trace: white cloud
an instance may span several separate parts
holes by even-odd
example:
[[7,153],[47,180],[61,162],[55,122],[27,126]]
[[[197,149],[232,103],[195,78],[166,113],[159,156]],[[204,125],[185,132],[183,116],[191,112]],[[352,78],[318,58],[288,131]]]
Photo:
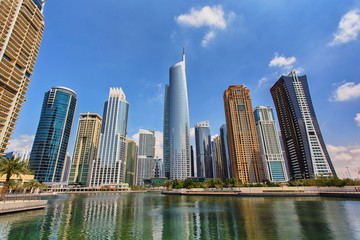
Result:
[[215,138],[219,136],[220,135],[216,134],[212,136],[211,137],[211,141],[214,141]]
[[360,147],[359,145],[349,146],[336,146],[328,144],[327,147],[333,164],[335,168],[337,174],[339,178],[348,178],[350,173],[351,178],[360,178],[360,176],[358,172],[358,170],[360,166]]
[[217,5],[213,6],[205,6],[200,9],[191,8],[189,14],[183,14],[175,18],[176,22],[181,25],[193,27],[198,28],[202,27],[206,27],[210,28],[209,32],[203,37],[201,44],[203,47],[207,47],[210,41],[215,38],[216,34],[215,30],[225,30],[228,24],[235,16],[234,12],[230,12],[227,16],[226,20],[224,16],[225,14],[223,10],[221,5]]
[[276,67],[289,68],[289,69],[293,68],[293,66],[292,64],[296,62],[296,58],[294,57],[289,57],[287,58],[282,55],[280,56],[276,53],[275,52],[275,57],[270,61],[269,66],[272,67]]
[[[155,156],[161,159],[163,159],[163,132],[159,131],[155,131]],[[139,132],[132,135],[131,139],[136,142],[137,145],[139,145]]]
[[330,101],[338,101],[340,102],[358,98],[360,97],[360,83],[358,84],[353,83],[355,82],[346,82],[338,87],[333,93],[331,99],[330,97]]
[[354,119],[357,123],[357,124],[360,128],[360,113],[357,113],[355,118]]
[[270,80],[266,77],[261,77],[259,81],[258,82],[258,88],[262,88],[260,87],[267,85],[269,81]]
[[215,37],[215,35],[214,31],[211,31],[207,33],[204,37],[201,44],[203,47],[207,47],[209,42],[211,42],[209,41]]
[[7,150],[7,152],[16,151],[14,152],[23,153],[27,153],[31,152],[32,145],[34,140],[35,135],[22,135],[18,137],[10,140]]
[[190,138],[195,138],[195,128],[190,128]]
[[360,11],[359,9],[355,9],[348,12],[344,15],[342,17],[339,23],[337,31],[333,34],[335,38],[327,45],[332,46],[339,45],[351,41],[356,40],[358,35],[360,31]]
[[159,83],[155,85],[156,87],[156,93],[153,94],[153,97],[148,98],[148,102],[150,103],[157,102],[162,102],[164,99],[164,91],[162,83]]
[[176,20],[179,24],[186,25],[187,25],[198,28],[204,26],[221,29],[225,29],[227,24],[225,19],[224,18],[224,13],[222,8],[221,5],[217,5],[219,6],[212,6],[214,7],[206,6],[199,10],[194,9],[196,8],[191,8],[189,14],[184,14],[177,17],[176,16]]

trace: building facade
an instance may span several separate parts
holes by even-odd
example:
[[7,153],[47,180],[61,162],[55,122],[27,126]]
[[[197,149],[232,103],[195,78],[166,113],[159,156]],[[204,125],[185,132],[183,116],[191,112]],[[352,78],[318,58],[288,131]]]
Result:
[[156,165],[157,160],[155,157],[155,144],[156,140],[155,137],[154,130],[144,130],[140,129],[139,136],[139,151],[137,171],[137,185],[144,185],[144,179],[149,179],[155,177]]
[[185,69],[185,49],[183,52],[182,61],[177,63],[170,67],[169,72],[169,91],[168,89],[169,97],[169,107],[165,109],[164,117],[169,116],[169,129],[165,131],[169,133],[169,145],[164,147],[164,149],[169,146],[170,152],[169,161],[170,165],[169,171],[170,175],[169,176],[170,180],[178,179],[181,180],[185,180],[191,176],[190,137],[189,112],[186,76]]
[[64,178],[63,174],[65,173],[67,151],[71,132],[74,119],[77,101],[75,92],[68,88],[56,86],[58,87],[52,87],[45,95],[42,107],[40,118],[29,160],[30,166],[30,170],[34,172],[35,178],[40,182],[59,182]]
[[273,182],[284,182],[288,181],[286,168],[281,146],[275,121],[275,118],[271,107],[259,106],[255,108],[254,113],[255,120],[257,132],[258,133],[261,155],[264,167],[265,177],[269,180]]
[[213,148],[213,155],[214,163],[216,171],[216,176],[214,176],[214,177],[222,179],[222,181],[225,181],[224,171],[223,166],[223,162],[221,156],[222,158],[221,151],[221,143],[220,136],[218,136],[214,138],[213,143],[214,143]]
[[92,166],[93,163],[96,159],[99,145],[101,130],[102,122],[102,118],[99,114],[95,113],[81,113],[80,115],[75,142],[73,152],[69,177],[69,184],[84,186],[89,186],[90,182]]
[[44,17],[42,13],[42,9],[45,1],[35,0],[19,0],[15,1],[9,0],[2,0],[0,3],[0,91],[0,154],[4,153],[13,132],[15,124],[19,117],[22,105],[25,100],[25,96],[29,86],[31,76],[33,72],[41,41],[44,29]]
[[270,90],[276,110],[283,139],[291,180],[314,178],[321,175],[327,176],[331,175],[336,176],[336,173],[325,145],[315,113],[310,94],[306,75],[298,77],[294,71],[287,76],[281,76],[279,80],[274,84]]
[[90,186],[94,187],[98,187],[106,185],[117,185],[125,182],[126,168],[127,127],[129,103],[126,100],[125,94],[121,88],[110,88],[109,96],[104,105],[104,110],[103,121],[98,154],[97,158],[94,162],[90,182]]
[[231,171],[230,161],[228,147],[227,132],[226,128],[226,124],[222,124],[220,128],[220,138],[221,156],[222,163],[223,175],[224,179],[231,178],[232,178]]
[[129,184],[129,186],[137,185],[136,184],[136,177],[137,173],[136,171],[137,165],[138,147],[134,141],[132,140],[127,140],[127,152],[126,171],[126,178],[125,182]]
[[170,180],[170,89],[169,85],[165,85],[165,91],[164,108],[164,112],[163,133],[163,155],[164,169],[165,177]]
[[204,121],[195,124],[195,139],[196,153],[197,177],[214,178],[214,166],[212,154],[211,137],[210,130],[209,121]]
[[228,140],[229,152],[232,176],[240,180],[244,183],[259,183],[264,181],[265,177],[260,152],[260,150],[253,111],[251,99],[249,90],[242,85],[231,85],[224,93],[224,103]]

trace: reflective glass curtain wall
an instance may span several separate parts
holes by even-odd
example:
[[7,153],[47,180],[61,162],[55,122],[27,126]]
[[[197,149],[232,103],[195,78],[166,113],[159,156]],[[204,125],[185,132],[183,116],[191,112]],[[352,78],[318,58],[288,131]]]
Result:
[[35,172],[35,178],[40,182],[61,182],[63,171],[68,145],[77,103],[76,94],[73,90],[63,87],[52,87],[45,95],[41,113],[40,119],[29,160],[30,164],[30,170]]
[[186,77],[185,68],[185,50],[184,50],[182,59],[183,60],[170,67],[169,74],[170,81],[169,88],[170,95],[169,98],[170,107],[169,105],[170,133],[170,179],[173,180],[175,179],[184,180],[191,176],[191,161],[190,156],[191,152],[190,147],[190,132],[189,117],[188,98]]
[[93,165],[92,175],[91,177],[90,186],[98,187],[102,185],[114,185],[125,182],[126,168],[126,154],[127,141],[126,137],[127,133],[127,129],[128,111],[129,105],[121,88],[110,88],[109,98],[104,105],[103,127],[100,141],[99,150],[97,158]]

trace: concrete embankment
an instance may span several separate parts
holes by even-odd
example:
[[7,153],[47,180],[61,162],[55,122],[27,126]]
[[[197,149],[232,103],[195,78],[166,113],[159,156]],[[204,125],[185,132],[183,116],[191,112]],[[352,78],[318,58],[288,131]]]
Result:
[[18,212],[30,210],[41,209],[45,208],[47,205],[48,200],[39,200],[29,201],[25,200],[25,201],[22,200],[12,201],[11,200],[4,203],[5,202],[0,202],[0,214],[4,214],[9,213]]

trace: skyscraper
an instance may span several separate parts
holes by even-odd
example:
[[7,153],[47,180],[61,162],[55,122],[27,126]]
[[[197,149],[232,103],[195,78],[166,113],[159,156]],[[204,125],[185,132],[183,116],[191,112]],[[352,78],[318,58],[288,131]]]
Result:
[[52,87],[45,95],[41,112],[40,119],[30,156],[29,162],[30,164],[30,170],[35,172],[34,178],[41,182],[59,182],[63,179],[67,150],[75,113],[77,101],[76,98],[76,94],[72,89],[56,86],[58,87]]
[[102,122],[102,118],[99,114],[95,113],[81,113],[80,115],[76,137],[74,146],[72,159],[69,177],[69,184],[81,185],[82,186],[90,186],[90,181],[92,168],[92,164],[96,159],[98,151]]
[[129,106],[124,93],[121,88],[110,88],[109,96],[104,105],[104,110],[103,121],[100,140],[99,150],[97,158],[94,162],[91,177],[90,186],[99,187],[102,185],[115,185],[125,182],[126,166],[127,127],[128,113]]
[[281,182],[288,181],[286,168],[283,156],[277,129],[274,116],[273,111],[271,107],[259,106],[255,108],[254,114],[257,132],[258,134],[261,153],[262,160],[264,165],[265,177],[271,181],[276,182]]
[[165,91],[164,112],[163,133],[163,155],[164,167],[165,177],[170,180],[170,89],[169,85],[165,85]]
[[213,178],[214,176],[214,170],[212,154],[211,137],[209,123],[209,121],[204,121],[195,124],[195,135],[196,153],[197,177]]
[[128,183],[130,187],[136,184],[136,177],[137,173],[136,172],[138,152],[138,147],[134,141],[132,140],[127,140],[127,153],[126,172],[126,183]]
[[[164,128],[164,134],[169,132],[169,146],[164,141],[164,147],[165,153],[168,146],[170,150],[169,161],[170,179],[172,180],[176,179],[183,180],[191,176],[190,141],[190,135],[189,114],[188,101],[187,86],[185,68],[185,49],[183,52],[182,61],[177,63],[170,67],[169,72],[169,88],[166,92],[170,95],[165,99],[165,110],[164,117],[169,119],[169,129]],[[165,161],[165,168],[167,163]]]
[[298,77],[294,71],[287,76],[281,76],[279,80],[274,84],[270,90],[275,106],[277,113],[286,153],[291,179],[307,179],[322,175],[327,176],[332,175],[336,176],[336,173],[325,145],[315,113],[312,103],[306,75]]
[[154,130],[144,130],[140,129],[139,136],[139,151],[137,169],[137,185],[144,185],[144,184],[143,180],[155,177],[155,167],[157,159],[155,159],[155,140]]
[[214,177],[222,179],[224,182],[225,180],[223,168],[223,165],[221,155],[221,145],[220,136],[218,136],[214,138],[213,143],[214,143],[213,150],[213,161],[215,166],[216,172],[215,176]]
[[231,178],[232,178],[231,172],[230,159],[228,149],[228,144],[227,135],[226,124],[222,124],[220,128],[220,139],[221,155],[222,163],[223,175],[224,179]]
[[21,110],[22,104],[25,100],[25,96],[29,86],[31,74],[33,74],[35,63],[38,53],[44,29],[44,17],[42,13],[42,9],[45,1],[37,0],[19,0],[15,1],[3,0],[0,3],[0,98],[0,153],[4,153],[10,139]]
[[233,85],[228,88],[229,89],[224,91],[224,105],[225,111],[228,140],[229,153],[232,173],[232,176],[241,180],[245,183],[258,183],[265,180],[265,176],[260,153],[260,149],[258,139],[253,111],[249,90],[242,85]]

